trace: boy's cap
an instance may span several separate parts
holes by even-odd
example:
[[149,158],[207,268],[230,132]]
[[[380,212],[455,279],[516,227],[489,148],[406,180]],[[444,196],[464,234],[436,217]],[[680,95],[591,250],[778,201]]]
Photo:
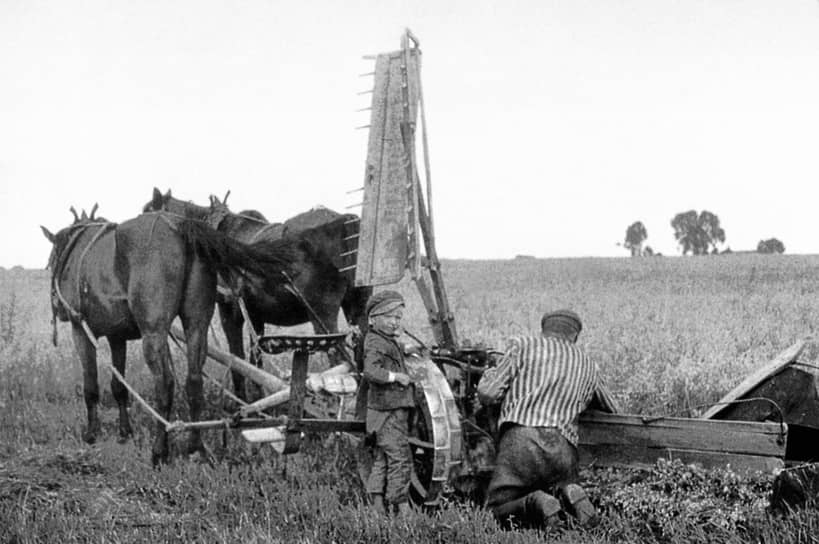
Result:
[[372,317],[385,314],[397,308],[405,305],[403,297],[398,292],[390,290],[386,290],[373,294],[367,302],[365,309],[367,316]]

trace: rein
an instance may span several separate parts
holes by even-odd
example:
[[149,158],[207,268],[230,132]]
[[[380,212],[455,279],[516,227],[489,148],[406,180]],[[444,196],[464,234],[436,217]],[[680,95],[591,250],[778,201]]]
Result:
[[[272,228],[277,226],[280,224],[270,223],[266,223],[263,227],[256,232],[250,239],[248,243],[254,243],[260,240],[263,234]],[[240,216],[254,221],[261,222],[259,219],[248,216]]]

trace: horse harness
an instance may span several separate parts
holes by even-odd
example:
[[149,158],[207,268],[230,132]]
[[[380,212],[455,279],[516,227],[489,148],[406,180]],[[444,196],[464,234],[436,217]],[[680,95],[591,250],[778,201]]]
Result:
[[[73,231],[63,250],[48,264],[52,267],[52,291],[56,296],[61,306],[68,315],[70,321],[81,324],[92,343],[96,344],[96,340],[93,336],[82,314],[83,305],[82,266],[85,257],[93,245],[108,231],[116,227],[117,223],[107,222],[89,222],[70,226]],[[77,265],[77,291],[79,299],[79,310],[75,309],[64,297],[59,286],[67,261],[82,234],[90,227],[99,227],[81,253]],[[53,341],[57,345],[56,311],[52,313],[52,324],[54,328]]]

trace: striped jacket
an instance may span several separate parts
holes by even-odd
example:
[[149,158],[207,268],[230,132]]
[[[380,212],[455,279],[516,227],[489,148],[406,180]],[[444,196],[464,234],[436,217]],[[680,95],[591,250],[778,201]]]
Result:
[[578,440],[577,417],[590,403],[599,384],[599,376],[596,366],[581,349],[569,341],[550,336],[518,336],[509,339],[505,353],[499,364],[484,373],[478,385],[478,395],[483,404],[493,404],[502,400],[499,424],[509,422],[532,427],[556,427],[569,442],[576,446]]

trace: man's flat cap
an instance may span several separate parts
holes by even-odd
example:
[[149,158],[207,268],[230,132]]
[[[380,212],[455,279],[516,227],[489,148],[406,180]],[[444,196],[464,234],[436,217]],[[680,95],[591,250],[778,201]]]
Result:
[[545,327],[547,323],[558,323],[572,327],[579,333],[582,329],[582,323],[577,313],[571,310],[565,309],[545,313],[541,321],[542,327]]

